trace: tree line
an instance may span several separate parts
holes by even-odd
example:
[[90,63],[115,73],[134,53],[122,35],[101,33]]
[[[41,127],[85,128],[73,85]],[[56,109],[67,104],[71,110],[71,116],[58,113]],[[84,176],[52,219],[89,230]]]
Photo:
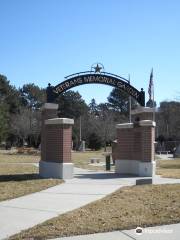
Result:
[[[55,102],[59,105],[58,116],[61,117],[73,118],[75,122],[73,129],[73,139],[74,149],[78,149],[81,140],[86,140],[86,146],[96,150],[102,147],[105,147],[113,141],[116,137],[115,124],[129,121],[129,97],[126,93],[115,88],[113,88],[108,97],[106,103],[97,104],[94,98],[88,105],[83,99],[81,95],[76,91],[68,91],[58,96]],[[41,121],[41,107],[46,101],[46,89],[41,88],[33,83],[26,84],[19,88],[18,89],[11,85],[6,76],[0,75],[0,143],[8,146],[21,146],[25,145],[29,146],[38,147],[41,141],[40,137]],[[156,137],[159,141],[166,140],[180,140],[180,102],[176,101],[165,102],[165,101],[160,103],[160,105],[156,113],[156,120],[157,124],[156,133]],[[131,102],[133,108],[135,108],[137,104],[133,99]]]
[[[108,98],[108,102],[99,104],[96,103],[95,99],[92,99],[91,103],[87,104],[79,93],[80,92],[68,91],[58,96],[55,102],[59,105],[58,116],[61,117],[74,118],[75,123],[73,127],[73,138],[74,148],[78,149],[80,142],[80,127],[81,129],[81,140],[86,140],[86,146],[92,149],[98,149],[103,146],[106,147],[106,145],[111,143],[115,138],[115,127],[116,123],[123,122],[128,120],[128,107],[129,101],[126,93],[117,91],[117,89],[113,89]],[[40,143],[41,115],[41,107],[46,101],[46,89],[41,88],[33,83],[23,85],[22,87],[18,89],[11,85],[6,76],[0,75],[0,142],[10,146],[21,146],[25,145],[29,146],[38,147]],[[117,102],[117,95],[121,96]]]

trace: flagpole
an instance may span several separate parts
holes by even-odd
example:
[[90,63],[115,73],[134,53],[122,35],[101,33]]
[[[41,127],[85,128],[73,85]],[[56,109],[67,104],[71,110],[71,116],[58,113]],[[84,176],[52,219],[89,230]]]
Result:
[[[153,93],[152,91],[153,97],[153,120],[155,123],[155,108],[154,95],[154,79],[153,82]],[[153,75],[153,67],[152,69],[152,77]]]
[[[133,122],[132,121],[131,116],[131,95],[129,95],[129,123]],[[130,83],[130,73],[128,79],[129,85]]]

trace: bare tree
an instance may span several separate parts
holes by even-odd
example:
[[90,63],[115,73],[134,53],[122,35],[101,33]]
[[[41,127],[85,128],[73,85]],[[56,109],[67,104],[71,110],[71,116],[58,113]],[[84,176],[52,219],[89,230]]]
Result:
[[21,108],[20,113],[12,116],[11,123],[12,133],[20,139],[23,144],[27,141],[29,141],[29,144],[32,145],[32,139],[36,146],[38,145],[38,141],[40,137],[41,121],[41,114],[39,110],[33,110],[29,108]]

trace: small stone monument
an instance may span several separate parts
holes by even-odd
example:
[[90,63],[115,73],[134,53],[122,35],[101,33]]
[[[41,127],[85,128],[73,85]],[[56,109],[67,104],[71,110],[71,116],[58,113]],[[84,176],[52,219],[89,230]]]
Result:
[[174,153],[174,158],[179,158],[180,156],[180,144],[176,149]]
[[85,152],[85,141],[81,141],[79,148],[79,151],[84,152]]

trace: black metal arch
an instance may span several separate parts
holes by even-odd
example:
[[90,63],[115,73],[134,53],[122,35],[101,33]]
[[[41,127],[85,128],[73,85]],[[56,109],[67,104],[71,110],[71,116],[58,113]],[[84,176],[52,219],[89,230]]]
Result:
[[64,78],[67,79],[54,87],[49,84],[47,88],[47,102],[54,102],[55,98],[60,94],[74,87],[86,84],[103,84],[111,86],[122,90],[127,93],[135,99],[141,106],[145,106],[145,93],[142,88],[141,91],[139,91],[131,85],[130,84],[128,80],[117,75],[105,72],[97,73],[91,72],[93,71],[90,71],[86,72],[82,72],[73,74],[66,77]]

